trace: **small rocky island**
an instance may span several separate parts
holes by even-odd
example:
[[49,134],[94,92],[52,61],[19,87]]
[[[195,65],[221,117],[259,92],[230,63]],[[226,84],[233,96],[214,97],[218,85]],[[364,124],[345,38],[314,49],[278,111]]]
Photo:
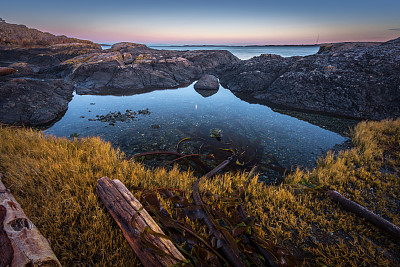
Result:
[[[276,55],[263,55],[242,61],[227,51],[208,50],[196,51],[169,51],[152,49],[142,44],[124,42],[115,44],[109,49],[103,50],[100,45],[89,41],[44,33],[21,25],[9,24],[3,21],[0,26],[0,123],[36,126],[48,124],[60,117],[66,111],[75,89],[78,94],[108,94],[123,95],[147,92],[156,89],[174,88],[187,85],[206,74],[217,76],[222,84],[244,100],[296,109],[357,118],[378,119],[399,117],[400,113],[400,38],[384,43],[351,45],[347,43],[322,46],[319,53],[313,56],[284,58]],[[218,80],[212,79],[211,84],[214,89],[218,87]]]

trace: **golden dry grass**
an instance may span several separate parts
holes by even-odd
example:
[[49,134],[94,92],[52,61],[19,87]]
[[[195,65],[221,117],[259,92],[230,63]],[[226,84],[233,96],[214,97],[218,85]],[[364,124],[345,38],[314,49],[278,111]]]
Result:
[[[354,149],[334,155],[330,153],[318,162],[318,167],[310,172],[298,171],[286,178],[285,184],[278,187],[257,183],[257,177],[252,178],[246,187],[244,207],[247,212],[257,216],[257,234],[289,249],[294,253],[305,258],[304,262],[308,265],[348,266],[373,265],[384,266],[399,265],[400,249],[396,241],[367,222],[345,211],[318,191],[295,193],[293,189],[311,183],[320,186],[328,186],[384,217],[395,224],[400,225],[400,185],[399,178],[400,156],[400,120],[395,121],[371,122],[361,122],[353,132]],[[196,178],[187,172],[180,172],[176,169],[169,171],[162,169],[151,171],[136,163],[123,160],[123,154],[98,138],[87,138],[76,140],[48,137],[36,130],[0,127],[0,172],[4,174],[3,182],[12,192],[30,218],[50,242],[53,249],[63,265],[120,266],[133,266],[139,264],[117,226],[98,200],[95,190],[96,180],[103,176],[121,180],[129,189],[140,187],[150,189],[160,187],[178,188],[190,193],[192,184]],[[233,190],[245,185],[249,178],[246,173],[224,174],[212,180],[201,183],[200,188],[221,195],[228,194]]]

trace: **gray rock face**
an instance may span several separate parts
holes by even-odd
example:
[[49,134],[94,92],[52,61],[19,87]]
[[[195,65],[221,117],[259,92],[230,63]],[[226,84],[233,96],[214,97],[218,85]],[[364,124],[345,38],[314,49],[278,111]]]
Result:
[[239,60],[227,51],[166,51],[150,49],[144,45],[129,43],[116,44],[110,49],[103,51],[98,44],[86,43],[72,43],[68,44],[58,44],[47,47],[23,48],[0,48],[0,67],[11,67],[18,72],[1,77],[0,84],[0,122],[10,124],[22,124],[35,126],[47,124],[56,118],[66,110],[74,89],[80,94],[132,94],[162,88],[172,88],[188,84],[197,79],[205,72],[213,72],[218,68]]
[[194,88],[198,90],[218,90],[219,88],[219,83],[218,78],[217,78],[213,75],[205,74],[194,84]]
[[250,95],[255,99],[268,103],[296,109],[314,111],[357,118],[380,119],[391,117],[395,118],[400,116],[400,38],[385,43],[372,45],[360,45],[335,48],[333,53],[327,50],[315,55],[304,57],[283,58],[268,56],[262,56],[234,64],[224,72],[220,73],[220,83],[234,92]]
[[60,65],[66,78],[75,84],[78,94],[106,94],[110,92],[119,94],[140,92],[142,90],[152,88],[172,88],[186,85],[199,78],[206,72],[211,72],[240,60],[227,51],[167,51],[151,49],[143,45],[132,44],[128,43],[116,44],[109,50],[105,52],[82,55],[63,62]]
[[56,44],[77,43],[75,42],[84,43],[88,43],[93,44],[93,42],[86,40],[82,40],[75,38],[71,38],[64,36],[56,36],[52,34],[46,32],[42,32],[38,30],[29,28],[24,25],[20,25],[7,23],[4,21],[0,23],[0,47],[42,47]]
[[47,124],[56,119],[59,115],[67,110],[69,101],[72,100],[73,86],[63,80],[39,80],[23,78],[3,78],[0,78],[0,123],[30,126],[37,126]]

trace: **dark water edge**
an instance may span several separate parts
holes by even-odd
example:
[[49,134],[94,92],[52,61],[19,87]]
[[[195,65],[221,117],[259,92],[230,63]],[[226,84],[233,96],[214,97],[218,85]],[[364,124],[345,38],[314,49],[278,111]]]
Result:
[[334,115],[322,112],[288,108],[282,105],[278,105],[265,100],[256,99],[248,95],[249,94],[234,93],[238,98],[249,103],[254,104],[258,104],[266,106],[270,108],[275,112],[293,117],[307,122],[322,128],[336,133],[342,136],[346,137],[350,137],[351,132],[354,127],[363,120],[348,117],[344,116]]

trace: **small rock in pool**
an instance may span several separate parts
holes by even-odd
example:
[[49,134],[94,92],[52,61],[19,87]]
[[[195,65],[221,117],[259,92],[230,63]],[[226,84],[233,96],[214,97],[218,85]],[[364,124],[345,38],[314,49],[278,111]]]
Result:
[[152,126],[151,124],[151,128],[155,129],[159,129],[160,127],[161,126],[157,124],[153,124]]
[[212,138],[216,138],[217,140],[221,140],[222,134],[222,130],[220,129],[214,128],[210,130],[210,137]]
[[150,115],[151,113],[147,107],[146,109],[140,110],[138,110],[138,114],[146,115]]

